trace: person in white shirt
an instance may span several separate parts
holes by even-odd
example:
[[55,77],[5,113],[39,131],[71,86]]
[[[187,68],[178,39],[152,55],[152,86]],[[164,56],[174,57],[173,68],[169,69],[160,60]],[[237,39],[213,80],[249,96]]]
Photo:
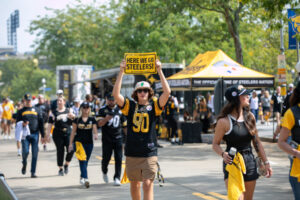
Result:
[[257,94],[255,90],[253,90],[252,95],[252,97],[250,99],[250,109],[253,114],[255,116],[256,122],[258,119],[258,114],[259,104],[259,100],[257,96]]

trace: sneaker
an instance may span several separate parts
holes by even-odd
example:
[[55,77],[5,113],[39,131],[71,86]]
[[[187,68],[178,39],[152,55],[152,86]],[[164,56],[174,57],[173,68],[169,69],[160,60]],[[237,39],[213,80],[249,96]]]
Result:
[[105,183],[108,183],[109,181],[108,175],[107,174],[103,174],[103,179]]
[[26,165],[23,164],[21,171],[24,176],[26,173]]
[[18,154],[16,155],[21,156],[22,154],[21,153],[21,149],[18,149]]
[[80,184],[83,185],[85,184],[85,182],[84,178],[80,178]]
[[6,134],[4,137],[5,140],[9,138],[8,137]]
[[34,173],[32,173],[31,176],[31,178],[37,178],[36,174]]
[[86,188],[89,188],[90,187],[90,183],[89,183],[88,179],[84,179],[84,184]]
[[67,174],[68,174],[68,165],[64,165],[64,173]]
[[13,138],[10,136],[8,136],[9,141],[11,139]]
[[121,184],[119,179],[117,178],[115,178],[114,181],[114,186],[120,186]]
[[60,176],[64,176],[64,174],[63,169],[59,169],[58,175]]

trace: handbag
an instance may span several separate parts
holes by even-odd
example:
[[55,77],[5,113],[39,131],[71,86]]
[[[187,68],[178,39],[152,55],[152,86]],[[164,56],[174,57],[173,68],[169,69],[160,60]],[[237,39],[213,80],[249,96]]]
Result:
[[259,155],[258,145],[257,141],[256,136],[254,136],[253,141],[254,147],[257,154],[256,158],[255,159],[257,167],[257,173],[261,176],[266,176],[267,172],[265,165],[262,159]]

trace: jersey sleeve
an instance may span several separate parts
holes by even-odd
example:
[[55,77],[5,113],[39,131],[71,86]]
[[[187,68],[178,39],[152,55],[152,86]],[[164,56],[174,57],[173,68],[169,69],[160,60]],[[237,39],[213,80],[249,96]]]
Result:
[[128,116],[129,111],[131,102],[128,98],[125,98],[125,101],[123,106],[121,107],[120,108],[120,109],[124,116]]
[[104,111],[104,108],[101,108],[98,113],[97,118],[96,116],[96,121],[103,120],[101,119],[105,118],[106,115]]
[[294,127],[295,123],[295,119],[293,113],[291,109],[288,109],[284,115],[281,126],[286,128],[290,130]]
[[95,117],[92,117],[92,124],[97,124]]
[[49,116],[48,123],[49,123],[53,124],[54,122],[54,116],[52,114]]
[[160,107],[159,103],[159,99],[155,98],[153,98],[154,107],[155,111],[155,116],[160,116],[162,114],[163,108]]

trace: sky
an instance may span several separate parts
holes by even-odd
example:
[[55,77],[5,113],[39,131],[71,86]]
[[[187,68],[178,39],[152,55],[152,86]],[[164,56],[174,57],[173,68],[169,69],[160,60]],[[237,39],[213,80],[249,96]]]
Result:
[[[22,53],[35,50],[30,47],[33,43],[35,36],[30,34],[28,31],[29,27],[31,21],[37,19],[37,15],[44,16],[47,14],[51,14],[52,12],[46,11],[45,7],[58,9],[62,9],[66,8],[66,5],[78,4],[77,0],[0,0],[0,47],[8,46],[7,39],[7,20],[12,12],[17,9],[19,10],[20,20],[20,26],[17,30],[17,34],[18,52]],[[81,4],[89,4],[95,2],[98,4],[104,4],[108,2],[108,0],[81,0]]]

